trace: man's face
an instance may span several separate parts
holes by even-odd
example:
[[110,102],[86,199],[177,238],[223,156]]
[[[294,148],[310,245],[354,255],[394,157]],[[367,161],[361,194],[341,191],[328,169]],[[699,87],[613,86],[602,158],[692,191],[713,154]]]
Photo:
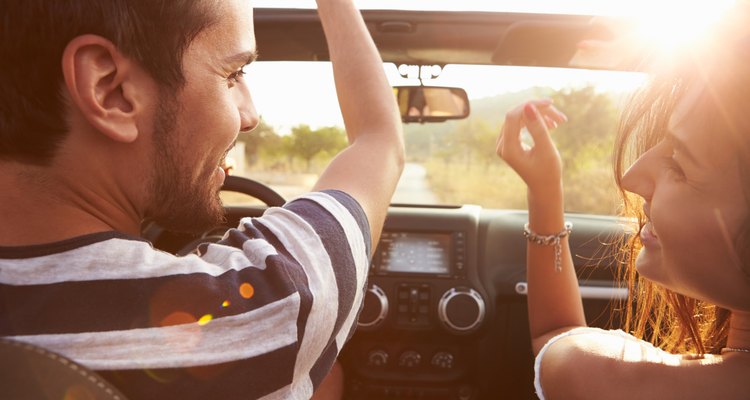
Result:
[[244,0],[219,1],[217,8],[217,23],[200,33],[185,52],[182,65],[186,83],[177,94],[162,90],[154,126],[153,170],[149,182],[150,201],[147,215],[169,229],[183,231],[199,231],[212,227],[223,219],[223,207],[217,194],[224,180],[224,173],[221,166],[227,153],[234,144],[239,132],[250,130],[258,124],[258,118],[248,88],[242,76],[241,69],[255,57],[255,40],[252,21],[252,7]]

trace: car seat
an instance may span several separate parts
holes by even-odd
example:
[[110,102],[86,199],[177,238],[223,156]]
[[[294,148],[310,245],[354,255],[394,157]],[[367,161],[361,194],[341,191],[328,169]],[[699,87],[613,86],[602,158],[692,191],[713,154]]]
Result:
[[45,399],[88,400],[92,399],[119,400],[128,400],[120,392],[94,372],[60,355],[33,345],[4,338],[0,338],[0,398],[12,400],[41,400]]

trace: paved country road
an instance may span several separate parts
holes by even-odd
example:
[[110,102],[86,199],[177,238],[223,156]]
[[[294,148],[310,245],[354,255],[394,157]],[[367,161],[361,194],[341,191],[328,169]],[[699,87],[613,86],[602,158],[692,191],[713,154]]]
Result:
[[437,196],[430,190],[426,176],[426,170],[421,164],[413,163],[406,163],[404,169],[402,176],[397,186],[396,192],[391,203],[426,204],[434,204],[438,203]]

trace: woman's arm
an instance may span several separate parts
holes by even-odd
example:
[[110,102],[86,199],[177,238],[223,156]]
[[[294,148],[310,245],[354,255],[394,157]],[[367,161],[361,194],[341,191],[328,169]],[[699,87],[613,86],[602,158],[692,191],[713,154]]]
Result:
[[[496,151],[524,180],[528,188],[529,230],[534,234],[544,236],[561,234],[565,229],[561,158],[550,137],[548,129],[566,120],[565,116],[553,107],[550,100],[537,100],[522,105],[507,113]],[[557,334],[575,327],[586,325],[577,279],[570,252],[567,235],[561,235],[559,246],[561,253],[557,254],[555,245],[540,245],[529,239],[527,247],[528,310],[533,351],[537,354],[546,341]],[[527,128],[534,141],[534,146],[530,148],[522,144],[520,136],[522,127]]]

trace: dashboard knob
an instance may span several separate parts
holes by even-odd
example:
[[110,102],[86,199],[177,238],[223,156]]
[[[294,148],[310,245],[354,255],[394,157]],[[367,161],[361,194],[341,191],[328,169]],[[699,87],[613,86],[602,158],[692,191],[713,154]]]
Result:
[[431,361],[431,365],[437,368],[444,369],[452,369],[454,362],[454,357],[452,353],[441,351],[434,354]]
[[367,361],[368,365],[373,366],[379,367],[387,365],[389,357],[389,354],[384,350],[380,349],[376,349],[370,351],[367,356]]
[[418,366],[421,362],[421,355],[417,352],[413,350],[408,350],[404,352],[399,356],[399,366],[409,368],[414,368]]
[[373,285],[365,292],[364,305],[358,320],[358,328],[364,330],[374,330],[383,323],[387,316],[389,307],[388,299],[384,291],[378,285]]
[[472,288],[452,288],[444,293],[439,302],[438,307],[438,315],[440,320],[443,325],[449,332],[457,334],[468,334],[478,329],[481,325],[485,317],[486,308],[485,303],[480,294]]

